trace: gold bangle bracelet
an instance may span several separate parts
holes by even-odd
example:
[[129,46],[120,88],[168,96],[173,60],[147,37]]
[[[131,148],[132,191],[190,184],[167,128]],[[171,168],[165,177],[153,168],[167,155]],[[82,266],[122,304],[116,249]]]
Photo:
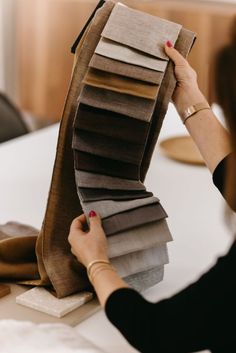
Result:
[[115,269],[111,266],[107,267],[107,264],[106,266],[102,266],[97,269],[91,274],[90,273],[90,277],[89,278],[91,283],[93,284],[94,280],[95,277],[100,273],[104,271],[110,271],[115,272]]
[[87,274],[90,280],[90,274],[92,267],[96,264],[106,264],[110,265],[110,262],[106,260],[98,259],[96,260],[95,260],[89,263],[87,267]]
[[208,109],[210,110],[211,108],[207,102],[202,102],[193,105],[189,107],[181,114],[181,118],[183,122],[184,126],[186,122],[190,117],[191,117],[197,113],[202,110]]

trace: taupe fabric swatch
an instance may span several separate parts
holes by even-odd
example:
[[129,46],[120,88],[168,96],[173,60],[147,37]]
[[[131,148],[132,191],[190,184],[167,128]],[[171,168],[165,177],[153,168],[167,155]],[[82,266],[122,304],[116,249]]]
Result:
[[155,100],[158,94],[159,86],[151,83],[143,82],[143,81],[107,72],[92,68],[90,68],[87,73],[82,83],[89,85],[125,94],[133,95],[133,96],[145,98]]
[[140,292],[142,292],[147,289],[154,286],[155,285],[162,281],[164,276],[164,266],[157,266],[152,269],[135,274],[132,275],[124,278],[125,282],[134,289]]
[[172,241],[172,237],[166,221],[164,218],[163,220],[157,221],[129,230],[123,232],[116,235],[111,236],[107,238],[108,244],[108,252],[109,258],[117,257],[123,255],[138,251],[142,249],[147,249],[152,247],[155,245]]
[[145,186],[139,181],[134,180],[122,179],[99,174],[97,174],[81,171],[76,170],[75,173],[76,178],[76,182],[79,187],[86,188],[103,188],[111,190],[140,190],[145,190]]
[[130,275],[145,271],[157,266],[161,266],[169,263],[167,248],[166,244],[160,244],[151,248],[135,252],[125,255],[110,259],[110,261],[121,277],[126,277]]
[[86,202],[82,205],[84,213],[87,214],[92,210],[96,211],[100,216],[101,218],[105,218],[125,211],[130,210],[150,204],[159,202],[159,199],[155,197],[148,197],[150,198],[146,198],[128,201],[121,201],[107,200],[96,202]]
[[146,224],[163,219],[167,217],[167,215],[160,203],[156,203],[125,212],[111,216],[102,220],[102,224],[105,232],[107,236],[109,236]]
[[168,21],[163,19],[122,5],[118,3],[115,6],[102,33],[102,36],[109,39],[126,45],[159,58],[170,60],[164,51],[164,45],[168,39],[174,44],[175,44],[182,26],[176,23]]
[[[176,81],[174,73],[174,69],[172,61],[169,61],[166,73],[163,80],[158,96],[155,109],[151,121],[151,125],[149,134],[141,166],[141,173],[140,171],[141,180],[144,181],[147,172],[150,164],[154,149],[156,145],[157,141],[162,125],[165,116],[172,96],[176,85]],[[183,28],[181,31],[176,43],[175,48],[186,58],[193,45],[196,38],[196,36],[193,32]]]
[[140,144],[134,143],[128,141],[124,141],[92,132],[82,130],[78,130],[74,133],[72,147],[77,150],[99,156],[128,163],[140,165],[143,157],[144,146]]
[[154,195],[150,192],[145,191],[147,190],[136,191],[122,190],[115,190],[101,189],[79,188],[79,194],[82,200],[82,201],[86,202],[104,200],[132,200],[144,198],[148,197],[152,197]]
[[168,61],[164,60],[158,59],[152,56],[143,53],[139,51],[120,44],[114,41],[105,38],[101,38],[96,48],[95,53],[109,58],[130,64],[146,68],[157,71],[164,72],[166,69]]
[[111,111],[132,117],[138,119],[149,122],[151,120],[155,105],[155,101],[147,99],[119,93],[103,89],[85,85],[79,97],[79,101],[87,105]]
[[77,170],[81,170],[95,173],[100,174],[118,177],[128,179],[139,180],[139,165],[132,164],[119,161],[102,157],[79,151],[74,150],[74,157],[75,167]]
[[[128,141],[135,143],[144,144],[146,143],[147,136],[149,129],[149,123],[141,120],[136,119],[120,114],[110,111],[102,109],[91,107],[81,103],[78,106],[74,123],[74,127],[77,129],[89,131],[94,132],[117,139]],[[129,132],[132,131],[132,134]]]
[[116,73],[116,74],[137,79],[143,81],[153,83],[160,85],[164,76],[163,72],[161,72],[134,65],[102,56],[97,54],[94,54],[90,62],[89,66],[106,72]]

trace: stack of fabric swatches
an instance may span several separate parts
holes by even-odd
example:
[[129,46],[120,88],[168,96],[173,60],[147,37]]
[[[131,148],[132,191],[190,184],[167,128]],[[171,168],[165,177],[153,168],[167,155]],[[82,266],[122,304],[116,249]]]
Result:
[[172,239],[166,220],[167,215],[158,198],[146,190],[145,186],[141,181],[140,169],[151,126],[151,121],[159,92],[169,59],[164,52],[164,43],[170,39],[174,45],[182,28],[179,24],[173,23],[127,7],[118,2],[112,11],[90,62],[89,67],[83,81],[83,87],[78,99],[78,104],[74,124],[73,143],[75,166],[75,177],[78,195],[83,209],[87,216],[90,210],[94,210],[100,214],[105,232],[108,238],[108,245],[110,261],[118,272],[130,285],[139,290],[143,290],[156,284],[163,279],[164,265],[168,263],[167,243]]

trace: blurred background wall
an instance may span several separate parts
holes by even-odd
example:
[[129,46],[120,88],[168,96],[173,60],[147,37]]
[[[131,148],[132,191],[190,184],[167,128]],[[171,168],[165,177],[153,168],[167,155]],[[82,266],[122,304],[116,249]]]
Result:
[[[0,88],[4,87],[13,100],[24,110],[30,111],[42,124],[53,123],[60,119],[69,82],[73,63],[73,56],[70,52],[70,47],[97,3],[97,0],[0,0],[1,6],[0,15],[2,19],[0,29],[0,33],[5,32],[0,37]],[[189,58],[190,62],[198,73],[200,86],[210,102],[214,102],[213,73],[212,63],[216,52],[220,47],[226,44],[229,39],[229,29],[236,14],[236,0],[211,1],[173,0],[123,0],[124,3],[134,8],[180,23],[187,28],[196,32],[198,39]]]

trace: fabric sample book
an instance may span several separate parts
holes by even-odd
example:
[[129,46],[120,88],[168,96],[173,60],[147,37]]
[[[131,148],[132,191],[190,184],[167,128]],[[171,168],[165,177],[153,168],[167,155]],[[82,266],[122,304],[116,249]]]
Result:
[[[72,254],[68,240],[68,234],[71,222],[77,216],[94,208],[101,210],[102,222],[108,237],[108,251],[110,259],[130,285],[141,290],[156,284],[163,279],[164,267],[168,261],[167,244],[172,238],[166,219],[167,215],[159,199],[146,189],[144,181],[167,109],[176,84],[172,62],[165,55],[163,48],[165,40],[170,39],[183,56],[187,56],[195,40],[195,34],[178,24],[155,17],[109,0],[99,4],[73,47],[75,57],[71,80],[61,121],[54,166],[45,215],[40,233],[12,236],[6,229],[0,233],[0,278],[15,280],[28,285],[51,286],[59,299],[80,291],[84,291],[91,286],[87,277],[86,270]],[[16,257],[10,257],[18,248],[19,252]]]

